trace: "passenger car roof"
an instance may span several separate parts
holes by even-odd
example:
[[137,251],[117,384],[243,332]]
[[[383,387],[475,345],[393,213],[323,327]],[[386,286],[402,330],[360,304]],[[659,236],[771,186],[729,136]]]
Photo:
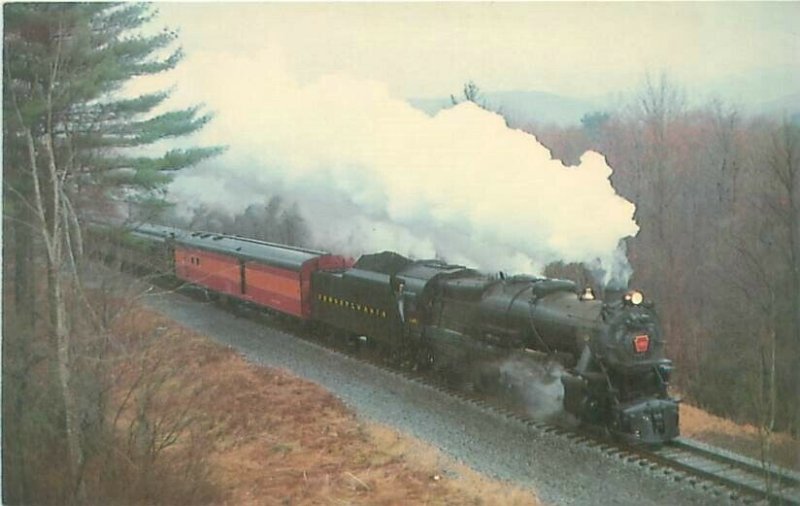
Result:
[[298,270],[308,261],[328,254],[327,252],[276,244],[247,238],[204,232],[194,232],[176,238],[176,243],[181,245],[232,256],[248,260],[258,261],[266,264],[289,269]]

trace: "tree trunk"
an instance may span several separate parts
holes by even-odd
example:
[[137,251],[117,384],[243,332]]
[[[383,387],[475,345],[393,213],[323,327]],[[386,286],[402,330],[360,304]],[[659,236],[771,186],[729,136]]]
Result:
[[[9,227],[13,239],[14,277],[14,309],[20,325],[20,331],[30,336],[34,333],[36,321],[35,302],[35,279],[33,226],[35,219],[30,207],[30,202],[25,201],[25,196],[18,196],[15,200],[19,200],[19,207],[14,214]],[[4,253],[9,254],[4,247]]]
[[65,209],[61,201],[61,185],[52,144],[48,134],[43,135],[46,159],[47,174],[41,180],[36,155],[36,146],[31,130],[26,130],[27,141],[35,207],[39,229],[45,247],[47,262],[47,294],[51,327],[54,338],[51,344],[56,350],[56,377],[61,393],[64,410],[65,434],[67,444],[69,477],[71,482],[71,502],[84,502],[84,489],[81,477],[83,458],[78,421],[77,404],[70,380],[71,372],[70,335],[63,292],[61,269],[63,265],[64,228],[60,226]]
[[[795,354],[795,364],[800,358],[800,128],[785,125],[787,139],[788,165],[789,223],[790,245],[790,267],[792,271],[792,284],[791,288],[792,306],[793,339]],[[794,423],[792,424],[794,435],[800,435],[800,402],[795,403]],[[796,385],[800,385],[800,367],[795,368]]]
[[48,297],[50,313],[50,318],[55,338],[55,346],[57,353],[57,377],[62,396],[64,411],[65,433],[69,463],[69,473],[73,501],[80,503],[84,502],[84,490],[81,472],[83,465],[83,455],[78,417],[78,403],[71,382],[71,342],[61,279],[60,262],[54,262],[48,253]]

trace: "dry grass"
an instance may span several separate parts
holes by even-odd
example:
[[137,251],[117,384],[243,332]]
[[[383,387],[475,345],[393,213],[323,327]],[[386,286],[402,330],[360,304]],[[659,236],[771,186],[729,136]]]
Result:
[[437,450],[387,427],[364,422],[330,393],[314,384],[281,371],[254,366],[236,354],[153,313],[140,311],[129,321],[134,326],[169,327],[161,339],[163,367],[179,369],[185,378],[176,384],[184,384],[187,378],[198,387],[198,393],[187,391],[184,399],[179,390],[169,397],[173,403],[189,402],[210,421],[206,440],[212,442],[205,457],[210,467],[210,478],[222,494],[221,503],[235,505],[294,504],[501,504],[520,505],[539,504],[534,494],[504,483],[490,480],[440,454]]
[[[761,447],[758,428],[748,424],[738,424],[727,419],[718,417],[691,405],[682,402],[680,415],[682,435],[731,450],[757,459],[761,459]],[[775,464],[785,467],[800,470],[800,441],[783,432],[772,435],[772,458]]]

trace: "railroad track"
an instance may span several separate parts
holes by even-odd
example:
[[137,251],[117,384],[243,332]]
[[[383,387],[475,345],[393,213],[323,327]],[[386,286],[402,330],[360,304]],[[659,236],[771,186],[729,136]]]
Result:
[[661,474],[674,481],[687,483],[717,497],[723,497],[737,502],[789,506],[800,506],[800,473],[772,465],[767,468],[759,461],[690,439],[680,438],[660,447],[633,446],[612,440],[608,436],[546,423],[532,419],[514,410],[494,404],[483,399],[477,399],[458,390],[454,390],[437,382],[431,383],[430,379],[389,369],[395,373],[430,385],[434,388],[525,425],[537,431],[560,435],[571,443],[595,448],[625,463],[647,469],[651,472]]
[[678,438],[670,444],[647,452],[647,458],[723,486],[738,493],[763,500],[770,504],[791,505],[800,505],[800,474],[776,466],[765,467],[761,462],[722,450],[690,439]]
[[[398,369],[375,357],[352,353],[340,344],[312,337],[298,327],[256,306],[245,304],[228,308],[238,313],[320,346],[332,352],[370,365],[390,374],[451,395],[484,411],[503,418],[513,423],[523,424],[533,431],[560,436],[570,443],[594,448],[625,463],[638,466],[676,481],[684,482],[706,491],[712,495],[746,503],[757,503],[793,506],[800,506],[800,474],[774,465],[767,469],[758,461],[689,439],[679,438],[669,444],[656,448],[634,446],[614,441],[605,436],[539,421],[518,411],[453,387],[428,374]],[[181,291],[197,298],[204,291],[190,287]]]

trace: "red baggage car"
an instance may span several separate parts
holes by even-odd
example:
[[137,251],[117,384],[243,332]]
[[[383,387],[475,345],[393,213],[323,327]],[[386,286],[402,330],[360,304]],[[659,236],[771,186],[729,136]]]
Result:
[[311,318],[311,275],[315,270],[343,268],[347,266],[347,262],[343,257],[319,251],[276,244],[244,238],[210,233],[196,232],[176,239],[175,250],[175,271],[178,278],[244,300],[304,319]]

